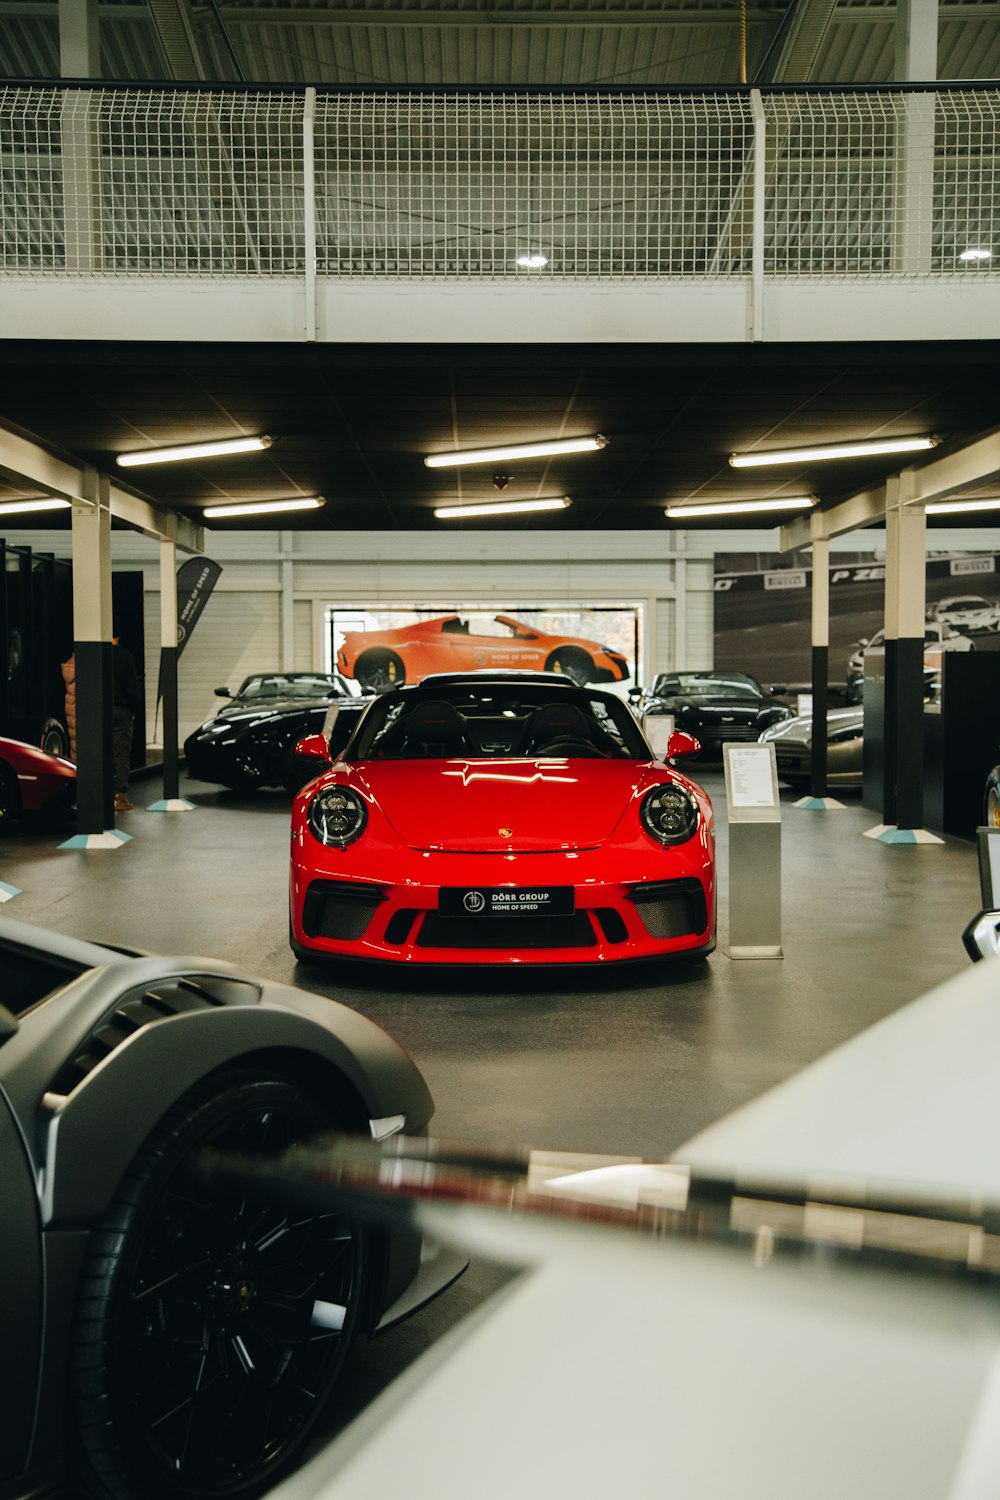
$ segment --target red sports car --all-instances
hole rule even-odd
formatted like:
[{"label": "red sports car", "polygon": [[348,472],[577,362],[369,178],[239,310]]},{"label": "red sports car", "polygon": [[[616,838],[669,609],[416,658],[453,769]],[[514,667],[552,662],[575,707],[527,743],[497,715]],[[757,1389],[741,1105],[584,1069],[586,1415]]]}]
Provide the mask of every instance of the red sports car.
[{"label": "red sports car", "polygon": [[[354,957],[425,963],[581,963],[707,954],[715,945],[714,825],[711,803],[702,788],[654,755],[627,706],[609,692],[512,675],[477,673],[438,678],[421,686],[393,690],[372,701],[337,764],[329,766],[326,739],[315,734],[297,746],[329,767],[299,793],[293,806],[290,884],[290,941],[297,958]],[[698,749],[693,737],[675,732],[667,748],[670,759]]]},{"label": "red sports car", "polygon": [[76,798],[76,767],[73,763],[22,741],[0,738],[0,829],[15,821],[21,814],[68,808]]},{"label": "red sports car", "polygon": [[437,673],[513,669],[560,671],[576,683],[625,681],[629,674],[629,664],[621,652],[588,639],[545,634],[505,614],[494,617],[498,629],[483,629],[454,614],[384,631],[347,633],[337,653],[337,667],[344,675],[355,678],[365,690],[381,691]]}]

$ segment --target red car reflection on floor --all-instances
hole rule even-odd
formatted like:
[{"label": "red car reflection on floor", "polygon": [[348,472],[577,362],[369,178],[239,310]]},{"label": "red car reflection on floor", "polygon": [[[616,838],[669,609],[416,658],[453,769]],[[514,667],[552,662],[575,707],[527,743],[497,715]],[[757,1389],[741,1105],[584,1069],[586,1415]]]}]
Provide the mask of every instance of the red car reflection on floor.
[{"label": "red car reflection on floor", "polygon": [[[512,675],[473,673],[437,677],[421,686],[396,689],[374,700],[338,761],[300,792],[293,807],[290,890],[291,946],[298,957],[349,956],[420,963],[582,963],[709,953],[715,942],[714,826],[707,793],[668,764],[656,760],[630,710],[610,692]],[[676,733],[668,746],[668,756],[690,753],[699,747],[691,736]],[[327,742],[314,735],[298,745],[299,752],[326,759]]]}]

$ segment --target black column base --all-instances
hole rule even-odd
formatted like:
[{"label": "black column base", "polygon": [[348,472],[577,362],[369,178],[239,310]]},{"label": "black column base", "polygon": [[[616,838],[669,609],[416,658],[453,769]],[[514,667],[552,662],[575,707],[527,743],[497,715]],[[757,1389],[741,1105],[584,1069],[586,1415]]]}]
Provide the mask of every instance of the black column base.
[{"label": "black column base", "polygon": [[163,796],[165,800],[179,799],[178,695],[178,648],[165,646],[161,648],[160,671],[160,682],[162,698],[163,752]]},{"label": "black column base", "polygon": [[828,714],[828,647],[813,645],[812,650],[812,732],[811,755],[811,793],[813,797],[824,798],[827,794],[828,758],[827,726]]},{"label": "black column base", "polygon": [[114,780],[112,714],[112,646],[110,642],[75,642],[77,791],[77,831],[81,834],[96,834],[114,827]]}]

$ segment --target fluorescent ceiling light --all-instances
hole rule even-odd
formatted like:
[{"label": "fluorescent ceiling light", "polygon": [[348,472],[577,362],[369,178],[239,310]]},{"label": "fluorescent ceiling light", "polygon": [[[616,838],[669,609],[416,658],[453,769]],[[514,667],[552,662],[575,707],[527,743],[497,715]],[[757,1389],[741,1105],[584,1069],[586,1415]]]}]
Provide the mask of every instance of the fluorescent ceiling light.
[{"label": "fluorescent ceiling light", "polygon": [[434,454],[425,457],[424,462],[428,468],[440,468],[507,460],[602,450],[607,445],[608,439],[600,434],[583,437],[530,443],[479,450]]},{"label": "fluorescent ceiling light", "polygon": [[44,497],[32,499],[15,500],[0,502],[0,515],[16,513],[49,511],[59,509],[70,508],[70,501],[54,497]]},{"label": "fluorescent ceiling light", "polygon": [[730,454],[729,464],[735,468],[758,467],[803,461],[825,460],[926,450],[935,446],[941,440],[934,436],[924,436],[824,445],[792,450],[779,450]]},{"label": "fluorescent ceiling light", "polygon": [[235,438],[203,443],[195,443],[157,449],[119,454],[115,460],[120,467],[133,467],[256,451],[269,448],[273,440],[269,435]]},{"label": "fluorescent ceiling light", "polygon": [[1000,510],[1000,497],[945,501],[928,503],[925,508],[927,514],[952,514],[966,512],[987,511]]},{"label": "fluorescent ceiling light", "polygon": [[701,503],[684,503],[667,506],[664,514],[670,519],[733,515],[779,511],[802,510],[811,508],[817,504],[814,496],[730,501],[709,501]]},{"label": "fluorescent ceiling light", "polygon": [[548,257],[540,253],[527,253],[517,256],[516,263],[519,267],[529,269],[541,269],[548,264]]},{"label": "fluorescent ceiling light", "polygon": [[983,247],[972,247],[967,249],[960,254],[959,259],[964,262],[986,261],[992,258],[992,252],[989,248]]},{"label": "fluorescent ceiling light", "polygon": [[558,510],[567,508],[571,503],[569,497],[558,497],[529,500],[491,501],[461,505],[444,506],[436,508],[433,513],[436,518],[446,520]]},{"label": "fluorescent ceiling light", "polygon": [[207,520],[275,513],[311,510],[321,508],[325,502],[324,497],[318,496],[223,504],[206,506],[202,511],[203,518]]}]

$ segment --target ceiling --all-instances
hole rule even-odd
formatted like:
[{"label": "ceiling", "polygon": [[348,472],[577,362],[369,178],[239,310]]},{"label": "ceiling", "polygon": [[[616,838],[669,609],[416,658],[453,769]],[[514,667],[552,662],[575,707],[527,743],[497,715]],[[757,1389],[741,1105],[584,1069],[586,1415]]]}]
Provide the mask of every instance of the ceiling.
[{"label": "ceiling", "polygon": [[[948,344],[509,347],[205,345],[0,341],[0,411],[7,420],[106,472],[114,473],[117,452],[266,432],[275,440],[268,451],[116,472],[148,497],[197,519],[206,502],[322,494],[327,502],[322,511],[215,524],[251,529],[412,530],[458,526],[473,535],[486,524],[525,529],[663,529],[668,500],[814,494],[827,506],[879,482],[901,466],[898,456],[737,471],[727,464],[730,451],[934,432],[945,441],[929,459],[997,425],[1000,340]],[[424,467],[425,453],[599,432],[611,441],[598,453],[443,471]],[[492,476],[503,467],[509,477],[504,499],[568,494],[573,504],[566,511],[484,521],[440,522],[431,515],[435,504],[499,498]],[[45,517],[28,515],[21,526],[36,530]],[[27,493],[7,486],[0,498]],[[55,512],[51,526],[68,524]]]},{"label": "ceiling", "polygon": [[[181,0],[99,0],[101,73],[106,80],[133,81],[170,78],[228,82],[386,86],[452,85],[480,87],[559,85],[572,87],[730,85],[739,82],[740,8],[737,0],[474,0],[225,0],[210,4]],[[893,79],[895,4],[869,0],[752,0],[747,7],[747,76],[750,82],[883,83]],[[945,80],[1000,77],[1000,10],[994,0],[944,0],[939,9],[938,77]],[[0,33],[0,75],[13,79],[60,77],[58,0],[3,0]]]},{"label": "ceiling", "polygon": [[[892,458],[736,473],[726,461],[734,449],[933,432],[956,444],[996,426],[1000,341],[955,344],[513,347],[123,344],[0,341],[0,418],[110,473],[118,451],[265,431],[276,439],[267,453],[127,472],[138,492],[198,519],[204,502],[322,493],[328,501],[321,512],[238,523],[248,528],[417,530],[445,525],[476,533],[484,522],[434,522],[434,503],[495,498],[493,468],[430,472],[421,462],[425,452],[602,431],[611,443],[597,454],[510,466],[505,498],[567,494],[573,505],[563,512],[490,522],[523,530],[664,528],[663,504],[674,499],[813,493],[828,505],[878,482],[900,465]],[[400,86],[731,87],[739,78],[739,0],[337,0],[211,0],[99,0],[101,74],[106,80]],[[749,0],[746,73],[751,82],[870,84],[892,79],[896,6],[874,0]],[[944,80],[1000,78],[1000,4],[995,0],[944,0],[939,9],[938,76]],[[0,72],[12,81],[55,79],[60,71],[58,0],[2,0]],[[28,516],[4,530],[38,529],[45,517]],[[0,498],[24,493],[0,486]]]}]

